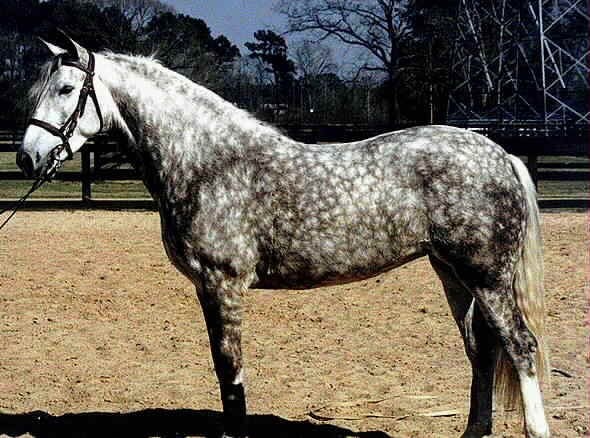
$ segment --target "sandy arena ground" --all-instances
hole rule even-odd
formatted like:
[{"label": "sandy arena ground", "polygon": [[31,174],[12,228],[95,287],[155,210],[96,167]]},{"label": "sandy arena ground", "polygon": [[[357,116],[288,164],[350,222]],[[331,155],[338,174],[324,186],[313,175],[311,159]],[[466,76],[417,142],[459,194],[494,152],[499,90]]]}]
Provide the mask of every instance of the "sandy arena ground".
[{"label": "sandy arena ground", "polygon": [[[209,436],[218,427],[220,404],[203,320],[190,283],[170,266],[160,242],[158,217],[155,213],[90,211],[86,212],[21,212],[0,235],[0,436],[93,437]],[[459,437],[466,421],[470,369],[440,284],[425,259],[361,283],[306,291],[251,291],[245,301],[244,345],[252,429],[251,437]],[[546,248],[549,342],[552,350],[553,384],[546,391],[547,410],[554,438],[585,436],[590,425],[587,377],[589,364],[587,323],[588,221],[586,214],[543,214]],[[519,419],[498,416],[495,437],[521,437]]]}]

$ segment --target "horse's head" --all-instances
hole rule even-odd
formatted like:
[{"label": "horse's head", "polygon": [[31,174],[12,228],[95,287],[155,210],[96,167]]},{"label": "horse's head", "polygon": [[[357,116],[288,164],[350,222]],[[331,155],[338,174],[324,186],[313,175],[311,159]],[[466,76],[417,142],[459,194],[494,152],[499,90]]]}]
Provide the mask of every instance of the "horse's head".
[{"label": "horse's head", "polygon": [[21,146],[17,154],[17,164],[27,177],[50,178],[66,159],[71,158],[72,154],[79,150],[88,139],[100,132],[103,127],[103,117],[99,103],[102,96],[110,96],[106,88],[94,74],[94,55],[68,37],[67,48],[62,48],[43,41],[55,57],[47,64],[41,76],[30,92],[35,104],[33,115],[26,130]]}]

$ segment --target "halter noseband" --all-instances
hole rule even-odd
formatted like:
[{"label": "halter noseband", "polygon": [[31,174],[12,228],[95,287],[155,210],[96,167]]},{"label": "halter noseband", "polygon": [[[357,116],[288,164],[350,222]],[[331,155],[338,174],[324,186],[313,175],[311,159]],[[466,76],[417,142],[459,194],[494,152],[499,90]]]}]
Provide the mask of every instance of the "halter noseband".
[{"label": "halter noseband", "polygon": [[88,65],[86,67],[76,61],[66,60],[62,60],[62,65],[74,67],[82,71],[86,74],[82,88],[80,92],[78,103],[74,111],[60,128],[58,128],[44,121],[33,118],[29,120],[29,124],[37,126],[60,138],[62,143],[53,148],[50,152],[50,157],[55,160],[59,160],[59,154],[65,149],[67,153],[67,160],[72,159],[73,155],[69,140],[71,138],[78,123],[79,118],[83,116],[88,96],[90,96],[95,106],[100,125],[99,132],[103,129],[103,119],[93,83],[93,79],[95,67],[95,61],[93,53],[89,51]]}]

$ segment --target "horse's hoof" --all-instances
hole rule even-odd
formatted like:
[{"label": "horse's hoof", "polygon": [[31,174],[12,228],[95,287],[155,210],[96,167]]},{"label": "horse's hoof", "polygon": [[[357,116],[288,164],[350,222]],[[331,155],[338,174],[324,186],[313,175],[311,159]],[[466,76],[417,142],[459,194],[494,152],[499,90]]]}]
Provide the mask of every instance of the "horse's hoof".
[{"label": "horse's hoof", "polygon": [[491,432],[491,428],[489,425],[477,424],[469,425],[461,437],[462,438],[493,438],[493,434]]}]

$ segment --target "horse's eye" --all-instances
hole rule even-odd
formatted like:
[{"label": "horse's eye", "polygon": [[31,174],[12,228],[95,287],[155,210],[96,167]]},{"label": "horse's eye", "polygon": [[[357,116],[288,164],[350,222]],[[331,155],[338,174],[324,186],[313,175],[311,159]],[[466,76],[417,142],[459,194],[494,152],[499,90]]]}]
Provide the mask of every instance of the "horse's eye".
[{"label": "horse's eye", "polygon": [[69,85],[65,85],[59,90],[59,94],[62,95],[66,95],[71,93],[74,89],[74,87]]}]

